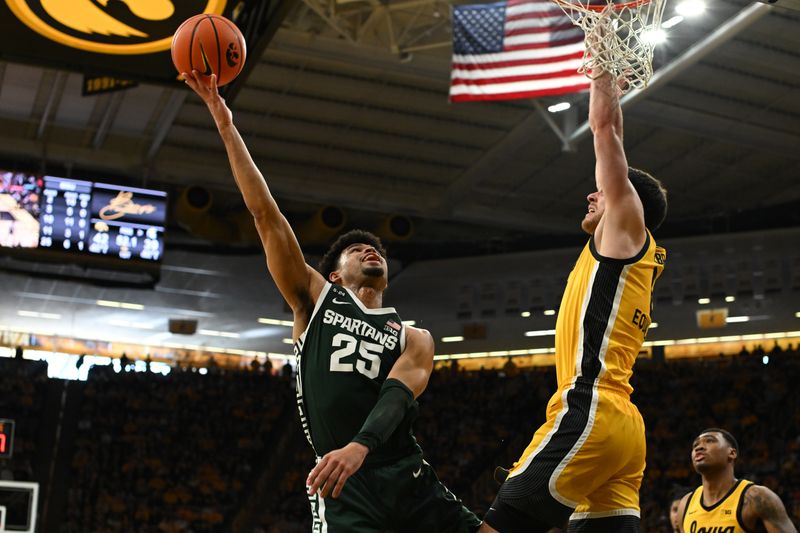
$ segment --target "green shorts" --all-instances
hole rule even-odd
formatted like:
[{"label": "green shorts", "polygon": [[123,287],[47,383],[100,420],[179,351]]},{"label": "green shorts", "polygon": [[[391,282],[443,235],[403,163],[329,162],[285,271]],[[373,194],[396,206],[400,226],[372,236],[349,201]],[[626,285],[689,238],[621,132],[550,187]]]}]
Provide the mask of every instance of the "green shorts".
[{"label": "green shorts", "polygon": [[399,460],[394,464],[378,467],[364,467],[348,479],[339,498],[321,498],[318,494],[310,497],[313,519],[312,533],[472,533],[478,529],[481,521],[463,505],[461,501],[440,482],[432,467],[417,454]]}]

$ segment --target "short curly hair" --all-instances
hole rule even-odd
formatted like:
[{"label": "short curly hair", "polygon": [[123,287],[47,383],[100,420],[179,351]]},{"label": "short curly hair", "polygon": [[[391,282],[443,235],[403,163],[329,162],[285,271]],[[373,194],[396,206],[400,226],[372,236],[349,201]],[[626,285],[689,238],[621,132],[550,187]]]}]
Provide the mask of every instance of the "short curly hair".
[{"label": "short curly hair", "polygon": [[339,261],[341,255],[344,250],[351,245],[361,243],[373,246],[384,259],[387,257],[386,251],[379,237],[369,232],[362,230],[351,230],[338,238],[330,247],[320,261],[317,269],[323,276],[328,281],[330,274],[338,269]]}]

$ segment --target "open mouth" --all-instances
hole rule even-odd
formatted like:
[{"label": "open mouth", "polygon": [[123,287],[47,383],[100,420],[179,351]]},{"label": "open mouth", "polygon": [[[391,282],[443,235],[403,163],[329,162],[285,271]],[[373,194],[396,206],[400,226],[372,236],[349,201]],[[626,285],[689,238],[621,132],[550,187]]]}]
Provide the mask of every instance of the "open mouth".
[{"label": "open mouth", "polygon": [[379,255],[375,254],[368,254],[363,258],[362,262],[381,262],[381,259]]}]

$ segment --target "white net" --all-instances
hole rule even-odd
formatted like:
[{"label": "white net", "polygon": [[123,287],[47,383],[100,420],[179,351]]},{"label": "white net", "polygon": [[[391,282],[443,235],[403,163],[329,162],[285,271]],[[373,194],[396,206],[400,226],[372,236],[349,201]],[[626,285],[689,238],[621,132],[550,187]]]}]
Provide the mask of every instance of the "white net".
[{"label": "white net", "polygon": [[623,91],[645,87],[653,74],[652,65],[654,46],[658,41],[665,0],[644,0],[621,3],[610,0],[552,0],[561,7],[574,24],[582,28],[585,33],[586,48],[580,72],[591,78],[604,72],[608,72],[618,80]]}]

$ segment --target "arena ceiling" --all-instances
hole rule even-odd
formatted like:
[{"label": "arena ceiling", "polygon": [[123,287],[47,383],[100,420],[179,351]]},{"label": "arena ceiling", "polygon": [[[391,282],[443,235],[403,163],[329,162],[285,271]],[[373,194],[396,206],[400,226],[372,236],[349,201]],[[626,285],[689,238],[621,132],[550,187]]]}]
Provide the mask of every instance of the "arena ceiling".
[{"label": "arena ceiling", "polygon": [[[587,95],[494,103],[449,104],[447,97],[449,77],[449,4],[434,0],[340,0],[336,2],[302,0],[292,9],[262,57],[248,58],[257,64],[231,97],[238,126],[290,220],[300,223],[322,206],[335,205],[349,213],[349,225],[375,228],[386,215],[401,214],[413,219],[416,230],[410,241],[392,244],[406,260],[552,247],[579,242],[579,226],[593,182],[594,154],[586,127]],[[670,191],[670,216],[662,235],[679,236],[800,224],[800,12],[741,0],[711,1],[705,15],[674,26],[656,56],[657,70],[651,88],[624,98],[625,141],[629,162],[660,177]],[[242,210],[221,142],[201,101],[185,89],[143,84],[125,91],[81,97],[81,74],[8,62],[0,64],[0,156],[6,165],[170,190],[175,197],[183,186],[206,186],[215,196],[215,214],[225,216]],[[72,299],[103,297],[66,285],[40,286],[31,278],[15,305],[59,310],[58,292]],[[214,301],[200,306],[176,299],[197,297],[196,279],[156,295],[165,315],[193,306],[214,316]],[[166,245],[203,242],[174,230]],[[101,317],[96,312],[72,316],[89,329]],[[566,99],[573,107],[554,115],[545,108]],[[226,325],[228,330],[245,330],[244,317]],[[218,273],[223,266],[187,265]],[[665,18],[672,16],[675,0],[668,0]]]},{"label": "arena ceiling", "polygon": [[[572,109],[556,115],[543,109],[565,98],[488,103],[448,104],[449,56],[448,3],[428,0],[323,2],[303,0],[295,6],[262,57],[248,60],[259,61],[233,99],[237,123],[276,195],[299,221],[322,205],[337,205],[356,214],[351,220],[368,226],[385,214],[405,214],[417,224],[412,244],[528,240],[532,236],[576,235],[588,192],[592,191],[593,151],[585,127],[587,94],[571,95]],[[711,220],[745,211],[795,202],[800,198],[800,99],[800,12],[736,0],[711,2],[705,14],[672,27],[655,60],[661,80],[625,104],[625,140],[630,162],[663,179],[671,194],[671,225],[693,221],[685,233],[702,232]],[[0,155],[10,163],[22,161],[48,169],[61,168],[76,177],[90,173],[139,185],[164,186],[174,190],[186,185],[203,185],[215,192],[219,209],[241,209],[219,138],[201,101],[187,90],[145,85],[117,93],[82,97],[79,74],[5,62],[0,68]],[[665,18],[670,18],[676,0],[668,0]]]}]

